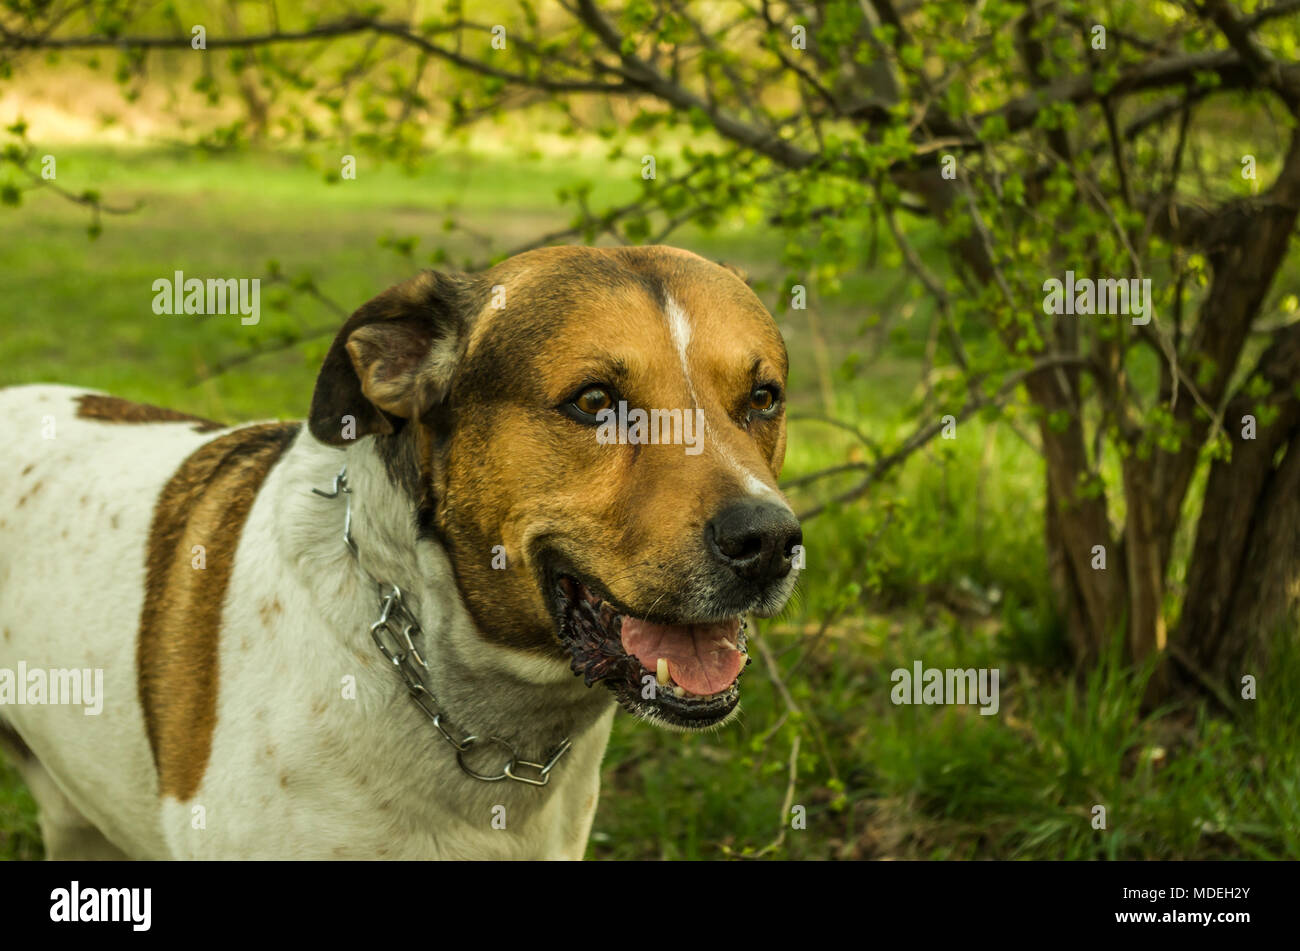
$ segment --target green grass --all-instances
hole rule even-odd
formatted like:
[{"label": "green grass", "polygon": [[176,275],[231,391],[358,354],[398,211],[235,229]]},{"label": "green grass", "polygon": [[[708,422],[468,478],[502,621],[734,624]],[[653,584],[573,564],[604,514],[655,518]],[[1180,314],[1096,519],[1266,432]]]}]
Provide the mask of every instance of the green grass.
[{"label": "green grass", "polygon": [[[1300,857],[1300,705],[1294,692],[1268,691],[1236,722],[1197,708],[1140,713],[1141,675],[1107,663],[1080,684],[1062,670],[1060,632],[1048,602],[1043,549],[1041,461],[1010,429],[972,419],[856,503],[805,524],[809,564],[791,609],[756,634],[776,666],[757,656],[745,677],[743,717],[713,735],[680,737],[617,718],[589,855],[593,857],[690,859],[762,854],[778,857],[1119,858]],[[507,248],[568,222],[553,193],[583,176],[597,181],[595,203],[629,199],[636,183],[612,179],[600,166],[446,154],[417,177],[361,163],[358,181],[326,185],[320,168],[300,156],[84,149],[59,153],[59,182],[67,189],[98,188],[110,204],[143,203],[137,214],[106,218],[103,237],[87,241],[85,212],[47,193],[5,211],[0,243],[8,292],[0,300],[0,385],[41,380],[78,383],[224,420],[303,415],[326,338],[245,363],[206,384],[192,381],[205,370],[291,332],[333,332],[340,318],[310,298],[295,296],[277,310],[277,290],[264,286],[262,323],[247,328],[230,318],[162,318],[151,313],[152,281],[179,268],[192,276],[262,276],[273,258],[288,275],[308,273],[347,311],[410,273],[444,243],[454,260],[487,256],[478,238],[443,230],[449,204],[472,229]],[[917,402],[924,305],[901,297],[898,270],[883,266],[846,280],[844,292],[817,308],[832,363],[829,410],[884,443],[904,433]],[[996,717],[952,707],[894,706],[889,672],[919,659],[928,667],[999,667],[1003,703]],[[686,232],[673,241],[745,267],[760,280],[777,277],[778,244],[764,229],[730,222],[711,234]],[[810,314],[779,314],[792,356],[791,411],[827,411]],[[791,424],[787,477],[858,458],[862,448],[845,432],[809,420]],[[32,804],[12,770],[0,764],[0,858],[32,858],[40,850]],[[902,331],[878,340],[867,317],[886,309],[902,314]],[[796,742],[791,802],[806,810],[807,829],[793,830],[782,812]],[[1270,683],[1294,683],[1300,672],[1294,650],[1283,654]],[[380,246],[382,236],[421,236],[410,257]],[[919,227],[912,239],[931,258],[933,233]],[[1091,827],[1096,805],[1107,808],[1107,829]]]},{"label": "green grass", "polygon": [[35,805],[26,787],[13,767],[5,761],[4,754],[0,752],[0,859],[17,860],[40,859],[43,855],[40,834],[37,826]]}]

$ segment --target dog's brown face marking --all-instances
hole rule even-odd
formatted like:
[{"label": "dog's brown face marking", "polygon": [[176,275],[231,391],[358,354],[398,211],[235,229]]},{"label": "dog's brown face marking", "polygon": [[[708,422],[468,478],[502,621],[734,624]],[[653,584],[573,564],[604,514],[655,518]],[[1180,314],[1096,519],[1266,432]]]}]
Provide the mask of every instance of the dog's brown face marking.
[{"label": "dog's brown face marking", "polygon": [[[146,587],[137,652],[140,700],[159,779],[160,794],[188,801],[198,790],[208,760],[216,714],[218,647],[222,609],[244,523],[265,477],[299,431],[299,424],[260,424],[239,429],[207,443],[186,459],[164,488],[156,504],[148,542]],[[194,546],[203,546],[204,568],[194,568]]]},{"label": "dog's brown face marking", "polygon": [[79,418],[118,423],[193,422],[195,432],[208,432],[226,428],[223,424],[169,409],[130,401],[116,397],[94,394],[86,394],[77,398],[78,409],[77,414]]},{"label": "dog's brown face marking", "polygon": [[[434,482],[438,526],[468,605],[485,634],[509,645],[560,656],[537,559],[554,552],[602,581],[610,595],[634,611],[671,608],[686,579],[704,559],[705,522],[728,500],[774,486],[785,452],[784,414],[761,420],[745,419],[753,388],[769,382],[784,388],[788,368],[785,347],[773,319],[746,285],[726,269],[684,251],[649,249],[554,249],[517,256],[482,276],[485,284],[505,286],[506,307],[479,312],[450,396],[445,449],[439,458],[436,433],[422,426],[422,468]],[[557,410],[591,382],[611,387],[631,407],[704,411],[705,432],[697,434],[703,451],[688,455],[683,445],[600,445],[595,432]],[[492,568],[494,545],[504,545],[508,568]]]}]

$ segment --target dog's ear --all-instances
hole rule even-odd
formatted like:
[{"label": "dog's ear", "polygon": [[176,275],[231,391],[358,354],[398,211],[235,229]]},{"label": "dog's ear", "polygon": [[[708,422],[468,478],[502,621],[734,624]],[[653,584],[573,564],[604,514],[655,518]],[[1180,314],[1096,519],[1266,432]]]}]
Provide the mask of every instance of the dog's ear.
[{"label": "dog's ear", "polygon": [[741,268],[735,265],[729,263],[718,261],[717,264],[735,275],[747,284],[749,283],[749,278],[747,273]]},{"label": "dog's ear", "polygon": [[465,337],[468,280],[464,277],[429,271],[385,291],[358,309],[335,336],[318,376],[309,414],[309,429],[319,441],[339,447],[367,435],[396,433],[408,419],[418,418],[446,398]]}]

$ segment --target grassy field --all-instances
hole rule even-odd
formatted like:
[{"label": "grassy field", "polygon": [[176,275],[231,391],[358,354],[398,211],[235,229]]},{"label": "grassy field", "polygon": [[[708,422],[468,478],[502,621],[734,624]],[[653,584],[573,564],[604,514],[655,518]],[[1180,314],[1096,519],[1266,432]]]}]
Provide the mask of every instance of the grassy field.
[{"label": "grassy field", "polygon": [[[1247,720],[1219,720],[1197,706],[1141,714],[1142,675],[1107,664],[1081,683],[1063,673],[1059,633],[1047,600],[1042,535],[1041,462],[1009,429],[975,420],[913,459],[903,474],[851,508],[830,511],[804,526],[809,560],[797,598],[781,619],[759,625],[740,723],[714,734],[683,738],[617,719],[589,856],[595,858],[1191,858],[1300,856],[1300,698],[1265,690]],[[245,327],[233,318],[160,317],[151,313],[152,280],[181,269],[191,276],[268,276],[272,260],[285,275],[313,274],[322,295],[349,310],[422,265],[443,244],[457,261],[511,247],[568,222],[554,192],[585,177],[595,181],[594,204],[633,196],[636,181],[616,181],[595,162],[508,161],[472,153],[445,158],[417,177],[363,165],[357,180],[331,185],[303,156],[82,149],[59,152],[59,182],[67,189],[98,188],[112,205],[141,205],[132,215],[106,217],[101,238],[88,241],[86,212],[48,193],[1,212],[0,383],[67,381],[226,420],[303,416],[325,343],[342,319],[323,302],[264,283],[261,323]],[[900,435],[918,398],[924,313],[887,259],[808,311],[779,315],[792,355],[791,412],[833,413],[884,443]],[[889,672],[918,660],[928,667],[1000,667],[1001,710],[983,717],[970,707],[894,706]],[[708,234],[682,232],[673,242],[745,267],[759,280],[775,276],[776,238],[753,224],[729,223]],[[860,457],[861,445],[840,429],[806,419],[791,423],[787,478]],[[0,763],[0,857],[27,858],[41,854],[31,802],[11,769]],[[261,346],[305,332],[308,342],[237,364],[213,380],[203,376]],[[885,309],[904,315],[899,332],[879,336],[871,318]],[[1291,649],[1271,679],[1295,684],[1300,660]],[[790,829],[786,801],[807,811],[806,829]],[[408,255],[383,245],[408,234],[422,238]],[[1107,807],[1107,829],[1091,827],[1095,805]],[[443,225],[451,209],[468,230],[447,233]],[[925,253],[929,234],[913,236]]]}]

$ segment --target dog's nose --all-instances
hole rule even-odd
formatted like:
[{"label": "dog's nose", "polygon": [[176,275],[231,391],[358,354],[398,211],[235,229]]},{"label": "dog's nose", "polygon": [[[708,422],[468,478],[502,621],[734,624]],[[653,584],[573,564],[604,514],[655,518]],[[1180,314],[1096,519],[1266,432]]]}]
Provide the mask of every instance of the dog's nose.
[{"label": "dog's nose", "polygon": [[802,543],[801,528],[793,513],[785,505],[755,500],[746,500],[729,505],[709,522],[706,532],[713,554],[743,579],[765,583],[785,577],[790,571],[795,547]]}]

